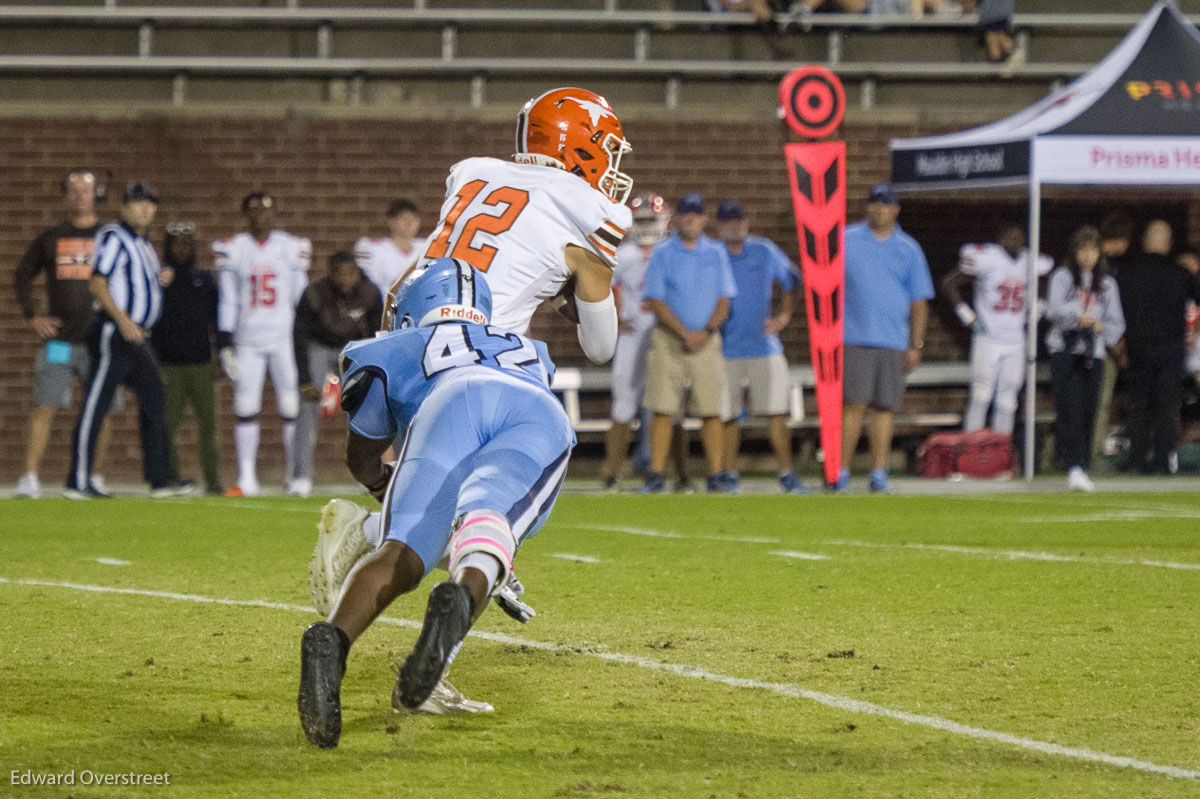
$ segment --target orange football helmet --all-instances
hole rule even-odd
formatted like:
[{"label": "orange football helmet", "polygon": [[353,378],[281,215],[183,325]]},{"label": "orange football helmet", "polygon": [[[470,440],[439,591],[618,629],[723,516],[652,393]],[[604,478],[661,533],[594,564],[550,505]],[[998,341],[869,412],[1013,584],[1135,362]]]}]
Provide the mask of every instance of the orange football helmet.
[{"label": "orange football helmet", "polygon": [[604,97],[588,90],[566,87],[552,90],[528,101],[518,115],[515,162],[557,167],[579,176],[615,202],[624,203],[632,188],[632,178],[619,171],[621,157],[633,149],[624,138],[620,120]]}]

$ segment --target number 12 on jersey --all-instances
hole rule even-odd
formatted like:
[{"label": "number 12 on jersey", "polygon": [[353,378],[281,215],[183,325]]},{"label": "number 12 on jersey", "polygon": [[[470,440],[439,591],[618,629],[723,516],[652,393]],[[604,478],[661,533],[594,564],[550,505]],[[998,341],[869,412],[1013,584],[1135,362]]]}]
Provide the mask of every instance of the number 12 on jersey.
[{"label": "number 12 on jersey", "polygon": [[[456,200],[442,222],[441,230],[430,244],[426,252],[426,258],[444,257],[450,251],[450,257],[466,261],[480,271],[487,272],[497,252],[496,248],[487,244],[473,245],[473,241],[477,233],[497,235],[509,230],[529,202],[529,192],[504,185],[493,189],[479,202],[484,208],[467,217],[460,232],[454,237],[454,230],[464,213],[489,184],[485,180],[476,179],[465,184],[455,196]],[[504,209],[497,214],[488,211],[500,208]]]}]

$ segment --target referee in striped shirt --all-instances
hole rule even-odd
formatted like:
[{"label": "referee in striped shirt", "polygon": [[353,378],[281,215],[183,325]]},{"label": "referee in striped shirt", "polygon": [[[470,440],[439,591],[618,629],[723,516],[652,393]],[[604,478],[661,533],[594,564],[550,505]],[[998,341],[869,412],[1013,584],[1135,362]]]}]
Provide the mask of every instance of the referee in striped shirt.
[{"label": "referee in striped shirt", "polygon": [[134,392],[138,401],[144,477],[149,484],[151,497],[160,498],[192,493],[195,484],[170,481],[167,438],[165,433],[164,390],[157,361],[148,340],[148,332],[158,319],[162,308],[162,284],[170,282],[171,272],[162,270],[155,250],[145,236],[158,208],[158,195],[147,182],[130,182],[125,189],[120,221],[103,225],[96,233],[91,260],[93,271],[88,285],[98,311],[88,331],[87,342],[93,363],[84,395],[84,403],[73,434],[72,462],[64,496],[75,500],[110,496],[91,485],[91,470],[98,433],[118,387],[123,384]]}]

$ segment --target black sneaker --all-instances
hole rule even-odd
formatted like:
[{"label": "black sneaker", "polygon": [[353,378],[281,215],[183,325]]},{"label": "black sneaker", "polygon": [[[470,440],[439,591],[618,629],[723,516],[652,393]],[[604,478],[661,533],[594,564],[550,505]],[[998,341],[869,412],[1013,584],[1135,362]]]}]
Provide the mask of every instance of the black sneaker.
[{"label": "black sneaker", "polygon": [[345,633],[327,622],[315,622],[307,628],[302,637],[300,683],[297,702],[301,724],[309,742],[323,749],[337,748],[341,729],[340,683],[345,671],[346,647]]},{"label": "black sneaker", "polygon": [[611,476],[604,479],[602,483],[602,489],[606,491],[614,491],[619,490],[619,479]]},{"label": "black sneaker", "polygon": [[640,491],[643,494],[655,494],[664,493],[666,486],[664,474],[651,472],[646,477],[643,485]]},{"label": "black sneaker", "polygon": [[75,500],[108,499],[112,499],[113,495],[104,491],[101,491],[90,485],[85,489],[79,489],[72,487],[66,487],[63,491],[63,497],[68,499]]},{"label": "black sneaker", "polygon": [[155,499],[168,498],[191,495],[196,490],[196,484],[192,481],[174,481],[161,486],[151,488],[150,493],[150,497]]},{"label": "black sneaker", "polygon": [[471,596],[466,586],[448,581],[436,585],[430,595],[421,633],[410,655],[406,658],[398,676],[397,691],[401,704],[410,709],[416,709],[429,698],[457,651],[471,624]]}]

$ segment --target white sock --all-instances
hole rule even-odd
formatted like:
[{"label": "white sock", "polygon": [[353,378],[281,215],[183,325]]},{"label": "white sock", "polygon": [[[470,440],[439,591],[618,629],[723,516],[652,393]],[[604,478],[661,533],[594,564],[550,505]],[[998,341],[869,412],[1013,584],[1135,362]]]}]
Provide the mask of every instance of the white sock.
[{"label": "white sock", "polygon": [[285,420],[282,425],[282,440],[285,460],[284,465],[285,484],[289,484],[293,480],[295,469],[294,445],[296,426],[295,420]]},{"label": "white sock", "polygon": [[244,489],[248,487],[253,487],[257,485],[256,461],[260,438],[260,425],[256,420],[247,422],[236,422],[235,427],[235,443],[238,465],[238,485]]},{"label": "white sock", "polygon": [[1002,411],[997,408],[993,413],[993,419],[992,428],[994,432],[1007,435],[1011,435],[1014,430],[1016,410],[1006,410]]},{"label": "white sock", "polygon": [[381,543],[381,535],[382,531],[381,518],[382,514],[379,512],[373,512],[368,514],[367,518],[363,521],[363,527],[364,537],[373,550],[377,550]]},{"label": "white sock", "polygon": [[451,577],[456,580],[466,568],[473,568],[483,573],[488,579],[488,595],[496,588],[500,572],[500,563],[495,557],[484,552],[472,552],[465,555],[459,563],[455,572]]}]

